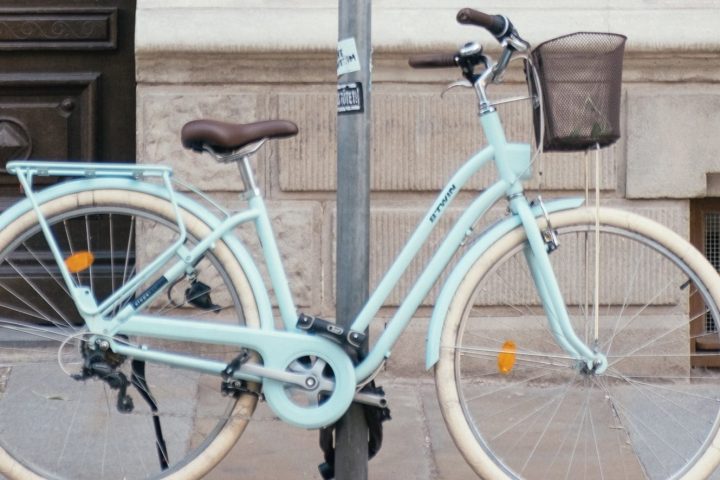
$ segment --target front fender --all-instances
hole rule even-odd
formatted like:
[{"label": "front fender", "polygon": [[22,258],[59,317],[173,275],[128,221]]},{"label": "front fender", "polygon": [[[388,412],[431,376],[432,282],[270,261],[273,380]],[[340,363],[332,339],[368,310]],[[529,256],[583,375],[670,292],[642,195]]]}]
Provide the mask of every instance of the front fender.
[{"label": "front fender", "polygon": [[[439,359],[441,334],[447,312],[453,297],[462,280],[475,262],[486,250],[501,238],[521,224],[519,216],[511,215],[484,232],[472,245],[455,266],[442,288],[435,305],[428,329],[426,341],[426,369],[432,368]],[[548,213],[578,208],[584,204],[583,198],[567,198],[550,201],[544,204]],[[538,205],[531,209],[536,218],[544,214]]]}]

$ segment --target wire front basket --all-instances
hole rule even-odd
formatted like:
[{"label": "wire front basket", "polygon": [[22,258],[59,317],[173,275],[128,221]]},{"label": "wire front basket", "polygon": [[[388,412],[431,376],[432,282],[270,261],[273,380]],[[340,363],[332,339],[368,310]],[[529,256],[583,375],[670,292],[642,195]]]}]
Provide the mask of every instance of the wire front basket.
[{"label": "wire front basket", "polygon": [[[537,70],[542,94],[542,108],[534,108],[534,123],[536,139],[539,144],[541,137],[544,151],[579,151],[611,145],[621,136],[619,122],[623,56],[626,37],[618,34],[587,32],[578,32],[544,42],[532,51],[532,61]],[[534,76],[528,75],[533,95],[538,94]]]}]

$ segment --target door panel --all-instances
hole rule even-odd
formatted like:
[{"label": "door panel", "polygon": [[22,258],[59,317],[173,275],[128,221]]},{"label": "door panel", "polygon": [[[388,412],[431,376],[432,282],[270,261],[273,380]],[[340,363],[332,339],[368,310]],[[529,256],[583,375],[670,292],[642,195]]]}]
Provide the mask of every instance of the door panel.
[{"label": "door panel", "polygon": [[[0,170],[9,160],[20,159],[126,162],[135,162],[135,99],[134,42],[135,0],[4,0],[0,9]],[[15,179],[2,172],[0,176],[0,210],[17,199],[18,191]]]},{"label": "door panel", "polygon": [[[44,74],[40,73],[0,74],[0,161],[3,168],[8,161],[17,159],[74,160],[90,161],[95,158],[98,136],[97,93],[100,73],[95,72]],[[1,183],[16,183],[13,176],[0,177]]]},{"label": "door panel", "polygon": [[[15,8],[3,8],[0,12],[0,50],[12,51],[25,49],[30,50],[69,50],[73,49],[82,50],[94,49],[113,50],[117,48],[118,14],[118,7],[84,7],[70,6],[79,2],[43,2],[57,7],[29,6],[32,2],[22,2],[22,6]],[[96,2],[83,2],[93,6]]]}]

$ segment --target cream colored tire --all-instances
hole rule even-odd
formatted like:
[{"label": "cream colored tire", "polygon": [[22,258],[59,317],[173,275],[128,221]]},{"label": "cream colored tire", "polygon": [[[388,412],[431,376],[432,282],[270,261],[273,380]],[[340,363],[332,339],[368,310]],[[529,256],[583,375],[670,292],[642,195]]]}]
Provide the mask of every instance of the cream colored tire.
[{"label": "cream colored tire", "polygon": [[[35,418],[47,418],[44,425],[29,418],[22,433],[13,434],[8,427],[0,429],[0,475],[13,479],[59,478],[158,478],[189,479],[202,478],[226,455],[246,428],[256,406],[258,394],[243,393],[236,399],[217,400],[217,416],[205,418],[190,407],[215,406],[214,394],[220,397],[220,381],[189,373],[187,377],[180,376],[180,370],[158,368],[158,376],[147,374],[152,394],[162,394],[153,383],[169,386],[164,405],[178,401],[178,411],[168,412],[165,426],[168,445],[177,441],[180,449],[187,448],[190,452],[188,458],[170,458],[171,469],[160,472],[147,458],[156,457],[153,434],[143,430],[135,442],[113,443],[115,438],[125,434],[123,423],[138,423],[144,430],[145,424],[135,420],[148,405],[134,392],[135,411],[129,414],[120,414],[108,407],[107,431],[97,430],[98,438],[92,438],[93,429],[87,423],[80,427],[78,423],[83,411],[82,402],[72,409],[76,414],[72,421],[57,423],[68,431],[55,433],[48,424],[54,417],[37,411]],[[51,221],[85,211],[77,221],[92,225],[96,222],[105,229],[113,212],[116,224],[124,222],[128,246],[143,243],[137,250],[148,249],[148,256],[155,252],[150,244],[163,239],[165,230],[171,232],[176,214],[168,200],[136,191],[120,190],[97,190],[70,194],[42,204],[43,215]],[[21,382],[37,372],[12,350],[0,349],[6,353],[0,369],[0,416],[5,416],[0,424],[11,425],[8,416],[18,416],[29,412],[23,403],[26,398],[48,408],[59,407],[58,415],[72,411],[62,405],[71,403],[82,396],[73,397],[71,387],[93,386],[108,395],[110,406],[114,404],[116,392],[102,385],[102,381],[94,379],[85,381],[63,380],[59,367],[47,358],[46,372],[37,373],[36,385],[32,387],[33,393],[25,395],[29,387],[22,388]],[[259,316],[255,299],[245,274],[231,251],[223,241],[216,241],[211,251],[212,258],[203,260],[197,268],[207,273],[212,292],[218,292],[213,300],[228,298],[229,312],[214,313],[191,308],[187,304],[180,306],[184,315],[195,315],[199,318],[221,318],[225,321],[237,322],[236,312],[241,312],[246,326],[259,327]],[[37,216],[31,209],[0,232],[1,265],[8,271],[13,271],[4,255],[8,249],[15,250],[17,258],[31,259],[39,251],[19,240],[25,236],[31,239],[37,238]],[[202,238],[211,231],[204,221],[182,209],[182,217],[190,238]],[[54,341],[57,331],[73,331],[59,319],[48,327],[24,327],[25,336],[49,337],[51,329]],[[15,301],[25,309],[35,308],[51,318],[44,323],[54,322],[55,311],[49,306],[27,307],[7,293],[10,286],[4,280],[2,305]],[[82,464],[82,449],[104,441],[108,443],[101,453],[108,458],[102,464],[97,458],[87,459],[87,465]],[[18,330],[9,320],[0,320],[0,343]],[[123,273],[118,272],[123,266],[111,261],[113,270],[112,279],[131,274],[126,265]],[[35,355],[46,361],[41,353],[48,345],[27,349],[27,355]],[[65,347],[68,359],[74,354],[71,340]],[[182,394],[189,391],[196,396],[185,403]],[[181,285],[176,288],[179,299],[185,287]],[[208,438],[194,438],[201,433],[208,432]],[[231,353],[213,351],[212,355],[227,355]],[[182,425],[186,414],[191,425]],[[132,220],[131,213],[137,213],[140,220]],[[36,275],[43,274],[43,268],[35,268]],[[147,230],[140,236],[141,223]],[[92,239],[98,239],[104,234],[96,233]],[[60,389],[66,387],[69,394],[61,393]],[[258,385],[251,385],[250,389],[259,390]],[[139,253],[132,258],[139,263]],[[138,465],[148,463],[143,471]],[[99,472],[91,469],[100,464]],[[60,437],[54,443],[49,437]],[[31,280],[41,286],[40,280]],[[133,461],[133,452],[139,456]],[[164,406],[160,400],[161,414]],[[122,456],[122,461],[112,462]],[[188,440],[176,440],[177,436]],[[17,398],[12,396],[17,389]],[[134,230],[130,225],[137,223]]]},{"label": "cream colored tire", "polygon": [[[602,208],[599,215],[600,232],[599,351],[607,355],[610,366],[601,376],[586,372],[554,340],[537,297],[527,292],[534,287],[523,258],[524,229],[518,228],[503,237],[475,261],[463,279],[451,303],[442,332],[440,359],[434,371],[440,406],[452,438],[470,466],[482,478],[676,478],[705,479],[720,462],[719,416],[720,375],[717,369],[698,366],[710,358],[690,345],[699,337],[690,329],[707,320],[707,312],[719,319],[720,277],[704,256],[676,233],[646,218],[623,211]],[[577,335],[592,346],[595,328],[583,328],[585,321],[594,324],[594,283],[595,208],[585,208],[551,214],[550,220],[561,236],[559,248],[550,256]],[[500,372],[500,357],[513,363],[507,373]],[[514,350],[505,343],[509,339],[515,343]],[[537,220],[544,230],[545,220]]]}]

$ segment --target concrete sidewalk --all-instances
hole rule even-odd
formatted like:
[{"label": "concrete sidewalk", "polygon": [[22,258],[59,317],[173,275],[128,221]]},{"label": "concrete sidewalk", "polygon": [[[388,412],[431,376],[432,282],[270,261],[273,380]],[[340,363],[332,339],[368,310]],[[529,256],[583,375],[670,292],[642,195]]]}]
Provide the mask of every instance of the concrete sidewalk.
[{"label": "concrete sidewalk", "polygon": [[[478,478],[465,462],[448,433],[439,408],[433,379],[429,377],[391,377],[387,373],[378,377],[378,384],[384,387],[392,413],[392,420],[384,424],[384,440],[382,450],[369,464],[369,480],[469,480]],[[316,466],[324,460],[318,445],[318,432],[293,428],[275,419],[266,404],[261,404],[248,429],[230,454],[207,478],[217,480],[243,479],[272,480],[321,479]],[[621,444],[619,448],[603,449],[603,460],[605,479],[625,478],[632,480],[649,474],[654,477],[658,472],[643,472],[629,446],[624,451]],[[645,403],[635,393],[618,391],[618,396],[630,393],[631,397],[623,398],[623,404],[630,406],[642,417]],[[613,429],[598,431],[599,443],[612,442],[616,439],[607,437]],[[545,468],[545,460],[552,459],[554,455],[539,453],[535,467]],[[526,395],[546,400],[542,389],[530,391]],[[599,424],[611,424],[613,420],[599,416],[594,419]],[[531,446],[517,445],[518,453],[524,455]],[[677,434],[666,432],[665,438],[678,440]],[[565,472],[571,478],[578,478],[579,471]],[[488,411],[497,411],[497,403],[488,405]],[[720,471],[716,471],[710,478],[720,480]],[[651,470],[659,465],[644,465]],[[652,423],[652,417],[644,419]],[[557,433],[559,443],[562,435]],[[649,459],[648,452],[642,452]]]},{"label": "concrete sidewalk", "polygon": [[[447,431],[440,412],[433,379],[399,378],[379,377],[378,384],[384,387],[392,414],[392,420],[384,423],[384,439],[382,449],[369,465],[369,478],[373,480],[395,480],[399,478],[418,480],[454,480],[477,479],[455,447]],[[307,431],[289,426],[274,419],[266,404],[260,404],[248,429],[228,456],[207,478],[214,480],[247,479],[260,480],[321,479],[317,466],[324,461],[318,443],[318,434],[317,430]]]}]

